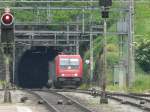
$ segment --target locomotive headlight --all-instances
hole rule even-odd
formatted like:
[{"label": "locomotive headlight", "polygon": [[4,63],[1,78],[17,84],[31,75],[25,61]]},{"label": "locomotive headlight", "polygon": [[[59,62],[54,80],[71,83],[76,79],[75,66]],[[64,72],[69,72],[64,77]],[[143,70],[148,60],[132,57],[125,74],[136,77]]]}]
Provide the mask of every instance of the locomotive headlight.
[{"label": "locomotive headlight", "polygon": [[68,69],[71,69],[71,66],[68,66]]},{"label": "locomotive headlight", "polygon": [[61,76],[64,76],[64,74],[61,74]]},{"label": "locomotive headlight", "polygon": [[74,76],[78,76],[78,74],[74,74]]}]

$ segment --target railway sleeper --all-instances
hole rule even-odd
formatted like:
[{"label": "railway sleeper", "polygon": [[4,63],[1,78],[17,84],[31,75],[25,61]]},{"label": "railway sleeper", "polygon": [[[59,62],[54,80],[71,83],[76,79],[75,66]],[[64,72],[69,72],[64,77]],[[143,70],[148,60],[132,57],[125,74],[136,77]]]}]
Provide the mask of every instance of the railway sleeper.
[{"label": "railway sleeper", "polygon": [[38,104],[44,104],[46,102],[44,100],[40,100],[39,99]]},{"label": "railway sleeper", "polygon": [[140,100],[139,104],[145,104],[146,102],[144,100]]},{"label": "railway sleeper", "polygon": [[61,104],[63,104],[63,100],[58,100],[57,104],[63,105]]},{"label": "railway sleeper", "polygon": [[25,103],[28,99],[28,97],[24,96],[26,97],[21,97],[20,100],[21,103]]},{"label": "railway sleeper", "polygon": [[68,100],[66,104],[67,105],[72,105],[74,103],[70,100]]}]

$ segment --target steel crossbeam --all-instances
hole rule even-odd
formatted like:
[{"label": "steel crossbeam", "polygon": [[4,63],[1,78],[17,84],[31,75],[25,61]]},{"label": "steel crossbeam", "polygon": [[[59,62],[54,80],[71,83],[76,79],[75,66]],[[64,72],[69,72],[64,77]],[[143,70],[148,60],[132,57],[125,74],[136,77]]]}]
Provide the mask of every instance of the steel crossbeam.
[{"label": "steel crossbeam", "polygon": [[36,0],[32,0],[30,1],[26,0],[22,1],[14,0],[16,1],[12,1],[6,0],[8,1],[0,1],[0,3],[67,3],[65,2],[74,3],[96,3],[99,1],[97,0],[91,0],[93,1],[89,0],[83,0],[85,1],[81,0],[54,0],[56,1],[50,0],[49,1],[47,0],[48,1],[44,0],[40,1]]},{"label": "steel crossbeam", "polygon": [[[53,42],[55,40],[53,39],[15,39],[16,42],[19,42],[17,41],[22,42],[28,42],[26,41],[31,42],[29,41],[36,42]],[[67,39],[56,39],[57,42],[66,42]],[[70,42],[75,42],[77,40],[75,39],[69,39]],[[89,39],[80,39],[80,41],[89,41]]]},{"label": "steel crossbeam", "polygon": [[47,43],[41,42],[43,43],[39,42],[38,43],[36,42],[37,43],[32,42],[34,43],[21,42],[16,42],[16,44],[15,42],[16,46],[49,46],[62,47],[66,47],[70,46],[68,47],[74,46],[75,48],[76,44],[62,44],[58,43],[60,44],[51,43]]},{"label": "steel crossbeam", "polygon": [[[44,0],[40,1],[36,0],[30,0],[32,1],[25,0],[21,1],[23,0],[18,1],[20,0],[10,0],[12,1],[7,0],[5,1],[0,1],[0,3],[37,3],[41,4],[42,2],[42,4],[53,3],[68,3],[66,2],[71,3],[97,3],[100,1],[96,0],[91,0],[93,1],[89,0],[83,0],[85,1],[81,0],[48,0],[50,1],[46,0],[48,1]],[[150,3],[150,1],[148,0],[142,1],[144,0],[138,0],[134,2],[139,3]],[[129,3],[130,1],[131,0],[126,0],[122,1],[118,0],[114,0],[113,2],[120,2],[118,3],[122,2],[125,3]]]},{"label": "steel crossbeam", "polygon": [[[32,35],[41,34],[48,34],[46,35],[53,34],[90,34],[90,33],[94,35],[103,34],[103,31],[95,31],[89,32],[91,31],[85,31],[84,33],[81,31],[68,31],[70,32],[66,31],[37,31],[39,30],[35,31],[25,31],[21,30],[19,32],[19,30],[14,32],[17,34],[21,34],[24,35],[22,34],[26,35],[30,34],[28,35],[32,34],[30,35],[34,34]],[[118,35],[116,34],[120,35],[118,34],[122,35],[120,34],[125,35],[128,33],[122,32],[109,32],[106,34],[110,35],[108,34],[112,35],[110,34],[115,34]]]},{"label": "steel crossbeam", "polygon": [[[83,10],[81,9],[90,10],[99,10],[99,8],[97,7],[92,7],[88,6],[82,7],[36,7],[38,8],[27,6],[29,7],[11,7],[12,10],[35,10],[33,9],[42,10]],[[0,7],[0,10],[2,10],[6,7]]]}]

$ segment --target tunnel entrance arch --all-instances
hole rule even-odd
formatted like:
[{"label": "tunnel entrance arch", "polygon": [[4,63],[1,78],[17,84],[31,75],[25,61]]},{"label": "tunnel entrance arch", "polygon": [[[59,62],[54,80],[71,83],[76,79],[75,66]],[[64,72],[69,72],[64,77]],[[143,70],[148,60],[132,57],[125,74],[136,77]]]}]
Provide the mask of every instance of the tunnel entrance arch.
[{"label": "tunnel entrance arch", "polygon": [[48,79],[48,74],[49,70],[48,65],[49,61],[50,61],[54,60],[55,56],[57,56],[60,51],[55,49],[54,47],[49,47],[37,46],[35,47],[31,47],[31,49],[25,51],[19,61],[17,70],[18,80],[18,84],[20,87],[27,88],[40,88],[44,86],[46,86]]}]

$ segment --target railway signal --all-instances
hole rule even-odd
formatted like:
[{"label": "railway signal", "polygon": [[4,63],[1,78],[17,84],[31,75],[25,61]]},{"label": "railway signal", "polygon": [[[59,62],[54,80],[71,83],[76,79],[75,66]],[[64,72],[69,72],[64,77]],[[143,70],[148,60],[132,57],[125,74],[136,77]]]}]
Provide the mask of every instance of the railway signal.
[{"label": "railway signal", "polygon": [[[10,26],[13,22],[13,15],[10,13],[4,13],[2,16],[1,21],[3,26],[4,25],[6,29],[9,25]],[[6,27],[6,26],[7,26],[7,27]]]},{"label": "railway signal", "polygon": [[107,77],[106,78],[107,74],[107,47],[106,49],[107,43],[107,18],[109,18],[109,8],[112,4],[112,0],[99,0],[99,4],[101,8],[101,14],[104,21],[104,26],[103,37],[104,35],[103,44],[103,62],[102,60],[103,66],[101,80],[101,85],[100,85],[102,90],[101,95],[100,103],[108,103],[108,99],[106,95],[106,89],[105,91],[106,87]]},{"label": "railway signal", "polygon": [[108,7],[112,5],[112,0],[99,0],[99,5],[101,6]]},{"label": "railway signal", "polygon": [[4,97],[4,102],[6,103],[10,103],[11,101],[11,97],[9,89],[8,91],[10,84],[10,61],[12,57],[13,53],[14,54],[13,52],[14,46],[13,47],[14,43],[14,19],[13,15],[10,10],[9,8],[5,8],[4,11],[1,16],[1,41],[3,49],[3,51],[5,59],[5,65],[6,75],[5,73],[6,77],[6,81]]},{"label": "railway signal", "polygon": [[101,14],[103,19],[104,18],[109,18],[109,7],[112,6],[112,0],[99,0],[99,6],[102,7]]},{"label": "railway signal", "polygon": [[5,9],[1,17],[1,43],[12,43],[14,40],[14,18],[9,8],[5,8]]}]

